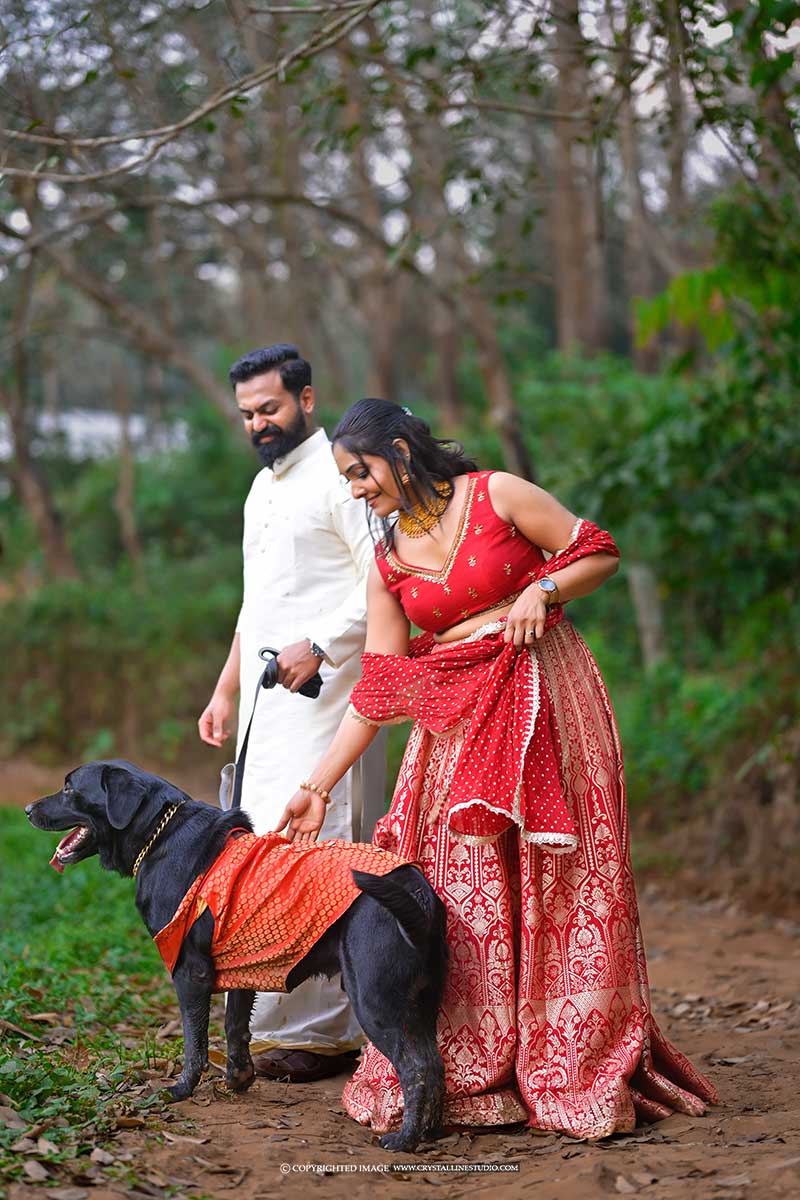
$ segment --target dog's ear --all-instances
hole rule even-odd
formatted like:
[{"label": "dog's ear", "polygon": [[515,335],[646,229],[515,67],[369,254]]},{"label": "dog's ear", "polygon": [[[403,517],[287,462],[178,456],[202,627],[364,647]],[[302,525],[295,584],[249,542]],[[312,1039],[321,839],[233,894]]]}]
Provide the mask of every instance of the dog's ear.
[{"label": "dog's ear", "polygon": [[145,781],[124,768],[105,765],[102,770],[101,784],[106,796],[106,809],[109,822],[114,829],[121,830],[130,825],[150,791]]}]

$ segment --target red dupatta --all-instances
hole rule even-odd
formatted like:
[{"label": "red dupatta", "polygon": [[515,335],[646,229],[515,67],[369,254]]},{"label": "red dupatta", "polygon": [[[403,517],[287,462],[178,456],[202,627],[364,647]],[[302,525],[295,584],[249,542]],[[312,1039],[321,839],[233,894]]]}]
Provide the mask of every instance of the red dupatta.
[{"label": "red dupatta", "polygon": [[[357,715],[370,723],[385,724],[411,719],[437,737],[466,723],[465,737],[442,816],[453,833],[468,841],[492,841],[515,823],[524,839],[557,853],[572,851],[577,845],[577,831],[564,794],[559,768],[560,750],[549,692],[543,687],[535,648],[520,648],[502,640],[503,622],[498,620],[464,641],[437,645],[429,633],[412,640],[408,656],[363,653],[363,676],[352,692],[351,703]],[[593,553],[620,554],[610,534],[584,520],[571,544],[544,563],[534,578],[542,577]],[[547,615],[546,630],[563,619],[562,605],[554,605]]]}]

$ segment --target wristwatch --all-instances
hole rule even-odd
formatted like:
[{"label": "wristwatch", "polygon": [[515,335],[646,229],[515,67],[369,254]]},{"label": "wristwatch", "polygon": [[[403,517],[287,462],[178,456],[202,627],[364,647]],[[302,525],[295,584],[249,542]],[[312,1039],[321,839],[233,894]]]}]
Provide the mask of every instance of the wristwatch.
[{"label": "wristwatch", "polygon": [[545,602],[548,606],[553,603],[557,602],[558,596],[558,586],[553,580],[548,577],[543,577],[537,581],[539,587],[545,594]]},{"label": "wristwatch", "polygon": [[309,640],[311,653],[325,661],[326,659],[326,653],[319,645],[310,639]]}]

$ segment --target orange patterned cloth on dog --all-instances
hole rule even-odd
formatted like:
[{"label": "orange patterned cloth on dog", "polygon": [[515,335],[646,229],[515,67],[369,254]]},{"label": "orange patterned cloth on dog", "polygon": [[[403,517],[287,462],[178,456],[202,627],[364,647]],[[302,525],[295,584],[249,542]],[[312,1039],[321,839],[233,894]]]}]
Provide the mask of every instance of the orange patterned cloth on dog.
[{"label": "orange patterned cloth on dog", "polygon": [[239,988],[285,992],[288,973],[361,893],[350,874],[353,869],[384,876],[408,861],[373,846],[336,840],[310,844],[291,842],[278,833],[257,836],[248,832],[231,838],[207,872],[195,880],[169,923],[153,938],[168,970],[173,973],[183,941],[195,921],[209,907],[216,922],[211,949],[216,971],[215,992]]}]

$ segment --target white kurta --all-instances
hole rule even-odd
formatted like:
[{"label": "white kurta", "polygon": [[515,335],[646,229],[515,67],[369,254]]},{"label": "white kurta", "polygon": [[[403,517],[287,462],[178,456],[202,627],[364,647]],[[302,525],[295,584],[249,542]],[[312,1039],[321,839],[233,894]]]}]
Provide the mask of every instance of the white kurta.
[{"label": "white kurta", "polygon": [[[255,690],[264,665],[257,653],[265,644],[279,649],[308,637],[327,653],[320,671],[324,685],[316,701],[279,687],[260,693],[249,741],[242,793],[242,807],[251,817],[257,834],[271,830],[288,802],[325,752],[347,707],[350,692],[360,676],[360,657],[366,632],[366,576],[374,554],[363,503],[354,501],[339,475],[325,432],[320,429],[284,458],[257,474],[244,507],[244,598],[237,625],[241,650],[239,745],[249,722]],[[279,1046],[333,1053],[355,1048],[365,1041],[338,980],[311,979],[288,995],[258,994],[252,1020],[253,1050]],[[349,774],[334,788],[320,839],[370,840],[375,822],[384,810],[385,740],[379,737]]]}]

